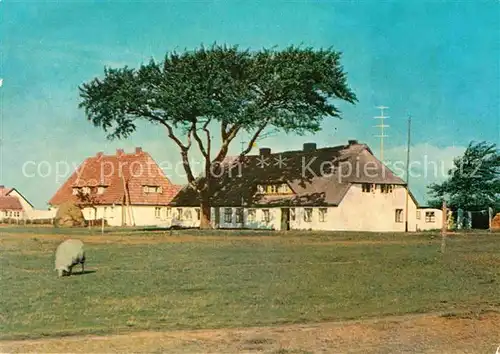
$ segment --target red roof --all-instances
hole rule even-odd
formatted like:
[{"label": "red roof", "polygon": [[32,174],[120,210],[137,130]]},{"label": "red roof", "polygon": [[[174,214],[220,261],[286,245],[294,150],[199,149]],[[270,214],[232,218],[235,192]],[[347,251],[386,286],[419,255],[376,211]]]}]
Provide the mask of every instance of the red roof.
[{"label": "red roof", "polygon": [[13,196],[7,196],[1,195],[0,198],[0,210],[23,210],[22,206],[18,198]]},{"label": "red roof", "polygon": [[[105,155],[99,152],[96,156],[87,158],[61,187],[50,200],[49,204],[55,206],[68,201],[79,203],[79,197],[73,194],[73,188],[90,187],[93,203],[99,205],[120,204],[126,200],[124,191],[128,191],[130,205],[167,205],[182,187],[172,184],[149,154],[136,147],[135,153],[127,154],[120,148],[115,155]],[[148,193],[143,190],[145,186],[160,188],[158,192],[152,192]],[[98,187],[104,187],[102,194],[98,193]]]},{"label": "red roof", "polygon": [[5,186],[1,185],[0,186],[0,196],[6,196],[14,189],[12,188],[6,188]]}]

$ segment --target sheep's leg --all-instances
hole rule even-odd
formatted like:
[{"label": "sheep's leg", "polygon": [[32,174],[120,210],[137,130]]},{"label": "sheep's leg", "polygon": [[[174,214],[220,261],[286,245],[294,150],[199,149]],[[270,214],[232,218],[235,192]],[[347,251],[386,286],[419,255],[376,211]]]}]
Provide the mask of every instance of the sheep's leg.
[{"label": "sheep's leg", "polygon": [[68,274],[69,277],[72,273],[72,267],[69,267]]},{"label": "sheep's leg", "polygon": [[81,262],[82,270],[82,274],[84,274],[84,262]]}]

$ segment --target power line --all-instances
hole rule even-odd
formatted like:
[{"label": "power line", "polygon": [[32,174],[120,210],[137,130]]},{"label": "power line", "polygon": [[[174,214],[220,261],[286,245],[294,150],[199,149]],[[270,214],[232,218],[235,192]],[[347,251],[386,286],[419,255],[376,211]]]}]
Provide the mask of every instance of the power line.
[{"label": "power line", "polygon": [[386,124],[385,123],[385,119],[389,118],[389,116],[384,116],[384,110],[389,108],[390,107],[382,106],[377,106],[376,108],[380,109],[381,112],[379,116],[372,117],[375,119],[380,119],[380,124],[379,124],[373,127],[380,128],[380,133],[379,135],[375,135],[375,137],[380,138],[380,159],[383,163],[384,157],[384,138],[390,137],[389,136],[385,134],[384,128],[388,128],[390,126]]}]

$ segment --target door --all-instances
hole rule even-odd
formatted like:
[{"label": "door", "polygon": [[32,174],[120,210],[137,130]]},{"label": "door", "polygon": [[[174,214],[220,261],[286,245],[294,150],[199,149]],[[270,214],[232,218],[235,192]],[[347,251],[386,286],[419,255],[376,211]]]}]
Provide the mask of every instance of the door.
[{"label": "door", "polygon": [[281,230],[290,230],[290,209],[288,208],[281,208]]},{"label": "door", "polygon": [[219,207],[215,207],[214,210],[214,226],[215,228],[219,228],[220,218],[220,209]]}]

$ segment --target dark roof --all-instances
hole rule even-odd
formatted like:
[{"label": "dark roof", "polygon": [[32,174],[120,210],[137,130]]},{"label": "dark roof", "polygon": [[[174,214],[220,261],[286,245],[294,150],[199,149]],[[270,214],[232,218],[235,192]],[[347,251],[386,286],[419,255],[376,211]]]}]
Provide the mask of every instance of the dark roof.
[{"label": "dark roof", "polygon": [[[230,157],[222,166],[213,183],[211,203],[214,206],[286,206],[301,205],[305,206],[332,205],[339,205],[352,183],[371,183],[405,185],[404,181],[395,175],[375,157],[366,144],[351,143],[353,144],[317,149],[313,151],[289,151],[271,154],[263,157],[256,155],[250,155],[243,157],[241,161]],[[177,206],[195,206],[199,205],[198,193],[191,187],[186,184],[173,199],[170,205]],[[287,183],[293,191],[294,195],[264,195],[256,193],[258,184],[268,184],[270,183]],[[280,155],[284,164],[279,166]],[[264,157],[267,165],[261,165]]]}]

